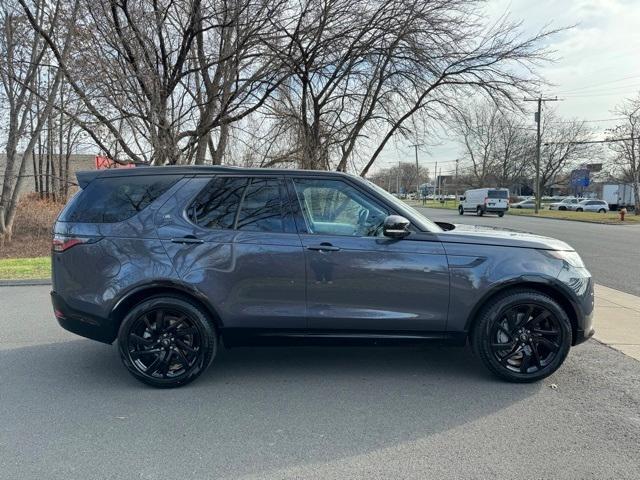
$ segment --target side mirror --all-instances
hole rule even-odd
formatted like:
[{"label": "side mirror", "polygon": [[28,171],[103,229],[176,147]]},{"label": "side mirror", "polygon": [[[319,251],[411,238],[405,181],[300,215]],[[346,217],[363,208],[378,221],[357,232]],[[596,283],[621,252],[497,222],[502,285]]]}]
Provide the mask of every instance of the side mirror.
[{"label": "side mirror", "polygon": [[398,239],[403,238],[410,234],[409,228],[410,226],[410,221],[402,216],[396,215],[390,215],[385,218],[383,226],[383,230],[384,236]]}]

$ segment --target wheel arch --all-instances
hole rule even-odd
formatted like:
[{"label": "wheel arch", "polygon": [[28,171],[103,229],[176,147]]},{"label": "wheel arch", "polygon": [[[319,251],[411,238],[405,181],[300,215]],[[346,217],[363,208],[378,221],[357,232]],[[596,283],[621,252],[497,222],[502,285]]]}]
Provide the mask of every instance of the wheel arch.
[{"label": "wheel arch", "polygon": [[477,320],[478,314],[485,306],[498,296],[508,291],[526,289],[533,290],[547,295],[557,302],[563,309],[569,318],[571,324],[572,336],[572,345],[576,344],[578,329],[578,306],[571,298],[566,290],[559,282],[545,278],[533,278],[527,277],[506,282],[498,285],[489,290],[474,307],[466,321],[465,328],[468,338],[472,333],[473,329]]},{"label": "wheel arch", "polygon": [[115,304],[110,313],[109,317],[113,324],[116,332],[118,331],[122,322],[128,311],[136,305],[148,298],[164,294],[174,296],[185,298],[196,304],[208,313],[213,321],[215,326],[219,331],[224,326],[218,313],[205,296],[192,287],[179,283],[171,281],[159,281],[148,284],[141,285],[134,288],[125,293]]}]

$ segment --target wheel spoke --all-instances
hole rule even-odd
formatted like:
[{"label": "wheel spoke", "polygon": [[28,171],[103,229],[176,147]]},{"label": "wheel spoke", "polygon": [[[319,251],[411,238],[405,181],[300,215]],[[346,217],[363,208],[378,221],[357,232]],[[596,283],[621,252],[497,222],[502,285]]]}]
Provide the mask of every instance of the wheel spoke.
[{"label": "wheel spoke", "polygon": [[530,366],[532,356],[531,353],[526,353],[523,349],[523,356],[522,361],[520,367],[520,373],[527,373]]},{"label": "wheel spoke", "polygon": [[165,378],[168,372],[168,370],[170,366],[170,361],[174,354],[174,350],[169,350],[165,356],[163,360],[159,369],[159,373],[161,374],[163,378]]},{"label": "wheel spoke", "polygon": [[534,342],[531,342],[530,345],[533,354],[533,358],[538,369],[542,369],[542,366],[541,361],[537,347]]},{"label": "wheel spoke", "polygon": [[164,310],[160,309],[156,311],[155,321],[156,323],[156,331],[159,332],[164,331],[165,327],[165,314]]},{"label": "wheel spoke", "polygon": [[555,352],[560,349],[560,345],[559,344],[553,341],[543,337],[540,337],[535,339],[538,344],[542,344],[547,347],[550,351]]},{"label": "wheel spoke", "polygon": [[141,345],[146,346],[150,346],[154,344],[153,340],[143,338],[138,335],[132,332],[129,336],[130,341],[132,341]]},{"label": "wheel spoke", "polygon": [[147,368],[145,372],[148,375],[153,375],[158,369],[161,365],[164,357],[163,352],[164,351],[160,351],[160,352],[155,359]]},{"label": "wheel spoke", "polygon": [[554,329],[550,330],[542,329],[532,329],[532,332],[539,335],[548,335],[557,336],[559,333],[559,331]]},{"label": "wheel spoke", "polygon": [[520,348],[516,345],[510,352],[501,357],[500,358],[500,362],[503,363],[503,364],[521,351],[521,348]]},{"label": "wheel spoke", "polygon": [[185,369],[189,367],[190,363],[188,359],[185,355],[180,348],[176,348],[176,352]]},{"label": "wheel spoke", "polygon": [[183,337],[188,335],[192,335],[195,333],[197,333],[197,329],[194,327],[186,327],[188,328],[177,329],[175,332],[176,336]]},{"label": "wheel spoke", "polygon": [[193,353],[197,352],[197,350],[186,344],[186,343],[179,339],[176,339],[175,342],[179,347],[191,353]]},{"label": "wheel spoke", "polygon": [[529,324],[530,325],[535,325],[539,324],[542,320],[546,319],[550,314],[547,310],[543,310],[542,312],[535,317],[530,321],[526,323],[525,324],[525,325]]},{"label": "wheel spoke", "polygon": [[131,352],[130,351],[130,355],[132,359],[136,359],[141,357],[145,355],[156,354],[156,355],[162,352],[162,349],[158,348],[157,349],[143,350],[139,350]]}]

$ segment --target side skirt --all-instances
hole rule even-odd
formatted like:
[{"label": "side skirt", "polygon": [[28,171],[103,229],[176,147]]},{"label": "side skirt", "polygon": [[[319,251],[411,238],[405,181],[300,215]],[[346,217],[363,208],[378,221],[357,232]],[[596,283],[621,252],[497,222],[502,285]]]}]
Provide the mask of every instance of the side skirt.
[{"label": "side skirt", "polygon": [[378,346],[382,345],[395,346],[438,343],[452,345],[465,346],[467,337],[466,332],[424,332],[402,331],[330,331],[320,330],[300,331],[265,329],[226,328],[221,331],[225,347],[254,346],[301,346],[320,345],[343,346]]}]

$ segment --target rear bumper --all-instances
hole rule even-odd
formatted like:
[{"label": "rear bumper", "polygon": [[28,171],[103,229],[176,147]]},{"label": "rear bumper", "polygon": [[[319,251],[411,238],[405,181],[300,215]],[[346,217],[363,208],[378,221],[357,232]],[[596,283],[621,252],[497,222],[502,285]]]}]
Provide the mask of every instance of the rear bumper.
[{"label": "rear bumper", "polygon": [[90,315],[71,308],[55,291],[51,291],[51,298],[55,317],[61,327],[71,332],[84,337],[104,343],[110,344],[115,340],[117,333],[111,324],[107,320]]}]

